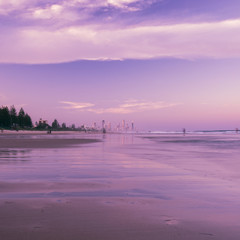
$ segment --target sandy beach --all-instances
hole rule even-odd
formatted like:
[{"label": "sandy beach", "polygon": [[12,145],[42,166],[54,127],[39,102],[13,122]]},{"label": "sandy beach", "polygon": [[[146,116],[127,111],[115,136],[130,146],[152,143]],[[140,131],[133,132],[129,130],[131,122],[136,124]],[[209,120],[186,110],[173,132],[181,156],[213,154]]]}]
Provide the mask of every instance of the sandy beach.
[{"label": "sandy beach", "polygon": [[222,239],[238,239],[236,233],[227,232],[219,226],[210,226],[204,223],[180,222],[173,217],[166,215],[166,210],[158,206],[157,202],[144,199],[131,199],[87,198],[68,198],[64,199],[57,199],[11,200],[1,201],[1,228],[0,226],[1,239],[27,239],[44,239],[48,240],[57,239],[63,240],[68,239],[114,239],[118,240],[125,239],[163,239],[167,240],[174,239],[183,240]]},{"label": "sandy beach", "polygon": [[97,140],[93,139],[60,139],[62,138],[56,139],[47,138],[41,139],[17,139],[7,138],[9,139],[0,138],[0,148],[5,148],[10,149],[19,148],[23,149],[28,148],[61,148],[80,144],[84,144],[97,142]]},{"label": "sandy beach", "polygon": [[[172,145],[166,144],[161,151],[162,159],[159,163],[159,147],[156,159],[149,155],[155,153],[155,146],[151,140],[133,136],[100,136],[74,136],[65,137],[60,135],[56,139],[51,136],[40,137],[36,135],[22,139],[18,136],[12,137],[0,137],[0,163],[1,167],[0,182],[0,240],[25,240],[40,239],[51,240],[55,239],[64,240],[94,240],[98,239],[135,240],[194,240],[238,240],[240,236],[239,223],[239,210],[238,203],[239,191],[235,187],[239,181],[234,182],[232,173],[225,176],[225,180],[211,174],[210,169],[212,163],[202,160],[202,165],[209,164],[209,169],[204,174],[210,175],[203,177],[201,167],[198,173],[188,161],[194,156],[175,148],[174,156],[182,155],[181,159],[185,159],[180,168],[173,160],[167,160],[170,155],[164,158],[162,153],[168,154]],[[163,145],[166,138],[159,138]],[[170,137],[166,141],[177,139]],[[178,141],[182,141],[182,137],[177,137]],[[230,175],[232,180],[227,179]],[[23,153],[25,147],[27,151]]]}]

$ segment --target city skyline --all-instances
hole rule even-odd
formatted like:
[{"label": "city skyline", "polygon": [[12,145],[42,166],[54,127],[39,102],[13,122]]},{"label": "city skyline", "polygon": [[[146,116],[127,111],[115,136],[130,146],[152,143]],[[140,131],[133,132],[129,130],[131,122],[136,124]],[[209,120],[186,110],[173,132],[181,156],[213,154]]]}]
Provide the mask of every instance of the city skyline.
[{"label": "city skyline", "polygon": [[56,118],[61,122],[80,124],[91,125],[95,122],[101,123],[102,119],[115,125],[124,119],[134,123],[138,130],[180,130],[184,127],[188,130],[213,129],[234,129],[240,126],[240,104],[238,95],[240,70],[240,48],[239,43],[240,31],[239,0],[220,1],[162,0],[143,1],[139,0],[76,0],[64,1],[31,0],[11,1],[0,0],[0,29],[1,33],[0,44],[0,104],[8,106],[14,105],[19,110],[22,106],[32,117],[34,122],[42,118],[51,122]]}]

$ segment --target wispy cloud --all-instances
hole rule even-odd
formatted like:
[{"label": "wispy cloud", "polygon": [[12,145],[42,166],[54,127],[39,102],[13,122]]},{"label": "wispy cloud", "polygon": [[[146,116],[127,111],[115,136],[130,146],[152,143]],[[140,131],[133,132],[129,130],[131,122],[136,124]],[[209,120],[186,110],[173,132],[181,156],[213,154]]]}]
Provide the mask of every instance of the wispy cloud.
[{"label": "wispy cloud", "polygon": [[31,1],[27,0],[0,0],[0,15],[6,15],[11,12],[17,10],[22,9]]},{"label": "wispy cloud", "polygon": [[21,11],[21,10],[25,12],[32,13],[32,16],[37,17],[43,18],[47,18],[51,16],[54,17],[55,13],[64,10],[71,11],[73,14],[77,10],[82,10],[87,11],[91,10],[96,10],[100,8],[112,8],[112,7],[120,9],[129,11],[133,11],[140,10],[141,8],[154,2],[157,0],[60,0],[56,1],[46,0],[0,0],[0,15],[6,15],[14,11]]},{"label": "wispy cloud", "polygon": [[[221,21],[207,22],[186,22],[175,24],[171,21],[165,21],[163,25],[159,18],[146,23],[140,19],[134,19],[138,15],[130,14],[134,11],[140,11],[150,6],[155,2],[165,1],[163,0],[61,0],[56,1],[48,0],[0,0],[0,18],[6,18],[11,23],[9,27],[5,25],[0,27],[1,32],[0,45],[0,63],[53,63],[66,62],[78,60],[121,59],[146,59],[168,57],[191,59],[198,58],[225,58],[240,57],[240,19],[230,19]],[[116,17],[121,11],[131,15],[132,23],[129,24],[118,17],[111,21],[115,13]]]},{"label": "wispy cloud", "polygon": [[43,8],[39,8],[35,9],[32,13],[34,18],[47,19],[58,17],[62,14],[64,9],[62,5],[54,4],[53,5]]},{"label": "wispy cloud", "polygon": [[80,102],[82,103],[76,102],[64,101],[60,101],[60,103],[65,105],[64,108],[67,109],[83,109],[87,108],[92,107],[95,105],[91,103],[86,103]]},{"label": "wispy cloud", "polygon": [[161,101],[143,101],[133,100],[129,100],[117,106],[109,107],[99,107],[94,104],[90,103],[79,103],[63,101],[59,102],[68,106],[64,106],[64,108],[69,109],[73,109],[77,110],[90,112],[98,114],[108,113],[119,114],[127,114],[136,112],[140,112],[154,110],[165,108],[173,107],[182,104],[180,103],[168,103]]},{"label": "wispy cloud", "polygon": [[1,37],[0,54],[0,62],[39,63],[45,63],[64,62],[82,59],[145,59],[167,57],[172,57],[189,59],[206,57],[217,58],[240,57],[240,19],[208,23],[180,24],[160,26],[139,26],[119,28],[95,25],[81,26],[74,26],[63,28],[57,30],[39,29],[30,27],[6,34]]}]

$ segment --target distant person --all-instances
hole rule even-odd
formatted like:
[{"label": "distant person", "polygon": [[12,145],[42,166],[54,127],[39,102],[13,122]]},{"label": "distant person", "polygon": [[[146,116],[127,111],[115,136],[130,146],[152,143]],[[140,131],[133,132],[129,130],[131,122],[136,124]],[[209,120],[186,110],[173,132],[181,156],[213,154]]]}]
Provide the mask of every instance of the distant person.
[{"label": "distant person", "polygon": [[186,129],[184,127],[183,129],[183,135],[185,136],[186,133]]},{"label": "distant person", "polygon": [[238,135],[239,130],[240,129],[236,128],[236,132]]}]

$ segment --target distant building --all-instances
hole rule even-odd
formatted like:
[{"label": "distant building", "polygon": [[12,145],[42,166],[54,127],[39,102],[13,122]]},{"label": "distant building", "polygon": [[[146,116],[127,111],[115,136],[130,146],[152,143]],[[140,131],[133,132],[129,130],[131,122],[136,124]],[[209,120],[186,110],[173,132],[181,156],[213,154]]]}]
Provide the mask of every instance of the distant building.
[{"label": "distant building", "polygon": [[112,126],[111,128],[111,122],[109,122],[107,126],[107,130],[110,131],[111,131]]},{"label": "distant building", "polygon": [[93,129],[97,130],[95,129],[97,129],[97,125],[95,121],[93,124]]},{"label": "distant building", "polygon": [[103,133],[106,133],[105,124],[105,120],[102,120],[102,129]]},{"label": "distant building", "polygon": [[40,120],[38,122],[36,127],[40,129],[47,129],[49,126],[47,120],[43,120],[41,117]]},{"label": "distant building", "polygon": [[124,132],[125,128],[125,120],[122,120],[122,129]]},{"label": "distant building", "polygon": [[44,119],[40,118],[39,123],[39,125],[47,125],[48,124],[47,120],[42,120]]}]

